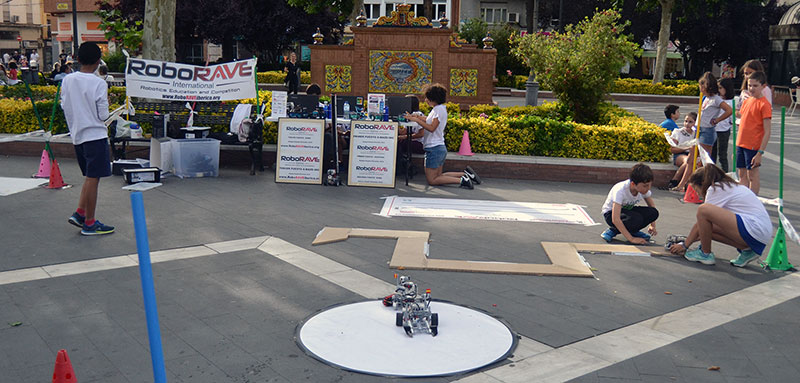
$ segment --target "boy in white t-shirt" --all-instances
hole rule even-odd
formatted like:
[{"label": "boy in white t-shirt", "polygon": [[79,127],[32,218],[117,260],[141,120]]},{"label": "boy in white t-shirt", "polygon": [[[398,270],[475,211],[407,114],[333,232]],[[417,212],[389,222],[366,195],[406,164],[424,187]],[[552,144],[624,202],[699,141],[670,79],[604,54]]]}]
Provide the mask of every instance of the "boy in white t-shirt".
[{"label": "boy in white t-shirt", "polygon": [[108,133],[104,122],[109,116],[109,107],[106,82],[93,74],[100,62],[101,50],[94,42],[82,43],[78,51],[78,58],[81,64],[80,71],[65,76],[62,82],[62,96],[61,103],[76,153],[76,157],[85,179],[79,199],[77,210],[68,218],[68,222],[81,228],[81,235],[95,235],[110,234],[114,232],[114,227],[106,225],[95,219],[99,179],[111,175]]},{"label": "boy in white t-shirt", "polygon": [[[630,242],[634,244],[647,244],[652,235],[657,235],[655,222],[659,214],[652,199],[650,190],[654,176],[651,169],[643,163],[637,163],[631,170],[628,180],[622,181],[614,185],[608,194],[602,210],[605,220],[610,227],[600,235],[606,242],[610,242],[618,234],[622,234]],[[635,206],[642,200],[646,202],[647,206]],[[647,227],[649,234],[640,230]]]}]

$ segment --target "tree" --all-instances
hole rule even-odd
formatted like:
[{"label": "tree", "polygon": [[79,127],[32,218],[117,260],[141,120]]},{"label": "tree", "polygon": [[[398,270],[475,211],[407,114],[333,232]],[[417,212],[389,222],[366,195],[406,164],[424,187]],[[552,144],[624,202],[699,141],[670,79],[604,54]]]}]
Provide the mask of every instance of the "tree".
[{"label": "tree", "polygon": [[141,48],[143,28],[141,20],[131,20],[124,18],[119,10],[106,10],[100,9],[94,13],[102,20],[98,28],[104,31],[104,35],[109,41],[113,41],[119,48],[123,48],[129,51],[132,55],[136,55]]},{"label": "tree", "polygon": [[629,23],[618,24],[621,14],[613,10],[604,10],[596,13],[591,19],[587,18],[575,25],[568,25],[563,33],[539,33],[525,36],[514,40],[513,53],[527,62],[540,82],[551,90],[565,107],[573,112],[573,117],[576,122],[587,123],[595,122],[599,116],[599,104],[612,87],[614,82],[619,76],[619,71],[627,62],[631,62],[640,52],[638,45],[631,41],[629,35],[623,34],[623,30]]},{"label": "tree", "polygon": [[488,24],[480,18],[472,18],[465,21],[459,25],[459,36],[471,43],[478,44],[481,46],[481,41],[486,35],[489,29]]},{"label": "tree", "polygon": [[145,7],[144,18],[144,25],[142,39],[142,48],[143,58],[148,59],[175,62],[175,27],[176,5],[177,0],[147,0]]},{"label": "tree", "polygon": [[675,0],[659,0],[661,11],[660,30],[659,30],[655,65],[653,79],[653,84],[659,83],[663,81],[666,65],[667,53],[673,9],[675,4]]},{"label": "tree", "polygon": [[[318,26],[325,36],[325,43],[334,43],[339,41],[343,27],[336,14],[326,11],[316,14],[308,14],[304,8],[290,6],[286,0],[232,0],[225,2],[213,0],[176,0],[175,36],[176,48],[188,46],[193,42],[203,39],[223,46],[223,61],[233,60],[235,38],[241,38],[240,43],[248,50],[255,53],[259,58],[259,67],[275,67],[283,51],[299,42],[310,43],[314,32]],[[119,10],[124,17],[132,21],[143,20],[145,0],[118,0],[111,5],[99,3],[101,10]],[[186,57],[183,53],[178,57]]]}]

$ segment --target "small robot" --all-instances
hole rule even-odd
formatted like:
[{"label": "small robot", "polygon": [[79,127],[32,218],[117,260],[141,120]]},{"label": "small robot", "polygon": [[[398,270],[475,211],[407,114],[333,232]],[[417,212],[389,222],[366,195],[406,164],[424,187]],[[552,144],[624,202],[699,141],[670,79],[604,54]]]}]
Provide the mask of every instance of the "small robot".
[{"label": "small robot", "polygon": [[396,313],[396,326],[403,327],[405,333],[412,338],[414,333],[428,333],[434,336],[438,335],[438,313],[431,313],[430,306],[431,298],[430,289],[426,289],[425,293],[420,295],[417,292],[417,285],[407,276],[398,276],[395,273],[396,283],[396,287],[394,293],[383,298],[383,304],[387,307],[392,307],[399,312]]},{"label": "small robot", "polygon": [[666,250],[670,250],[672,246],[681,242],[685,242],[685,241],[687,237],[685,236],[672,234],[668,236],[664,246]]}]

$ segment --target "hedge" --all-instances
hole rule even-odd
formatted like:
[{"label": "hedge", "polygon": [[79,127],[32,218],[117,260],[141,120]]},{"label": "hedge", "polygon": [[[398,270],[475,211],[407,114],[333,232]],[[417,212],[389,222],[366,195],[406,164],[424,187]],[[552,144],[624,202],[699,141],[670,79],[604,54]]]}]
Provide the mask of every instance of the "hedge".
[{"label": "hedge", "polygon": [[[621,78],[616,80],[611,92],[612,93],[643,94],[669,95],[699,96],[699,86],[697,81],[685,80],[665,80],[657,84],[652,84],[652,80],[643,79]],[[526,82],[528,77],[520,75],[511,76],[503,75],[498,75],[498,81],[497,86],[502,87],[508,87],[524,91]],[[540,90],[549,90],[544,87],[540,85]]]},{"label": "hedge", "polygon": [[[449,151],[458,151],[464,130],[469,131],[473,152],[485,153],[635,161],[668,162],[670,158],[668,146],[663,137],[663,129],[609,103],[602,104],[602,121],[600,125],[590,125],[576,124],[569,119],[569,112],[556,102],[551,102],[538,106],[522,106],[503,108],[491,105],[477,105],[462,113],[458,104],[447,103],[448,123],[445,140]],[[38,125],[29,100],[22,98],[0,98],[0,133],[18,134],[38,129]],[[271,144],[277,143],[277,123],[267,121],[264,125],[264,143]],[[51,99],[37,102],[38,109],[47,127],[53,103]],[[62,133],[68,131],[59,105],[54,123],[55,133]],[[263,115],[268,116],[271,112],[271,91],[259,91],[259,99],[267,104]],[[114,88],[109,92],[119,101],[112,104],[112,109],[124,101],[124,88]],[[40,87],[33,92],[46,97],[55,87]],[[215,132],[226,132],[230,128],[227,124],[211,127]],[[255,103],[254,99],[227,101],[225,103]],[[15,94],[16,90],[3,89],[0,95]],[[144,132],[150,132],[150,124],[143,124]],[[430,108],[423,104],[421,108],[427,113]]]},{"label": "hedge", "polygon": [[[537,107],[517,107],[518,115],[509,113],[510,108],[500,109],[495,106],[483,105],[474,106],[463,116],[449,115],[445,138],[448,151],[458,151],[464,130],[468,131],[473,152],[484,153],[615,160],[661,162],[669,162],[670,157],[668,144],[663,138],[663,129],[611,104],[603,104],[604,125],[585,125],[554,118],[564,113],[558,103],[548,103]],[[482,113],[487,117],[478,117]]]}]

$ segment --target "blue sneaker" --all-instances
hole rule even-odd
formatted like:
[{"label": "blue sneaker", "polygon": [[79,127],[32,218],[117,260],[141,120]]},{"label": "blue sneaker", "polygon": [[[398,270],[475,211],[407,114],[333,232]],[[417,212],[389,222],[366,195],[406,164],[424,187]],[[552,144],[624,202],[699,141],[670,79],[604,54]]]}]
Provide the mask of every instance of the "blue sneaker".
[{"label": "blue sneaker", "polygon": [[614,237],[620,233],[617,230],[612,228],[607,228],[600,236],[607,242],[611,242]]},{"label": "blue sneaker", "polygon": [[642,231],[638,231],[638,232],[632,234],[633,237],[636,237],[645,239],[646,241],[650,241],[651,237],[649,234]]},{"label": "blue sneaker", "polygon": [[99,235],[110,234],[114,232],[114,226],[108,226],[103,224],[97,219],[92,226],[88,226],[84,223],[82,226],[81,234],[86,236]]},{"label": "blue sneaker", "polygon": [[68,222],[73,225],[79,228],[83,228],[84,223],[85,221],[85,217],[80,215],[76,212],[75,212],[68,218]]},{"label": "blue sneaker", "polygon": [[749,263],[757,259],[761,256],[750,249],[740,251],[738,257],[735,259],[730,261],[730,264],[736,267],[745,267]]},{"label": "blue sneaker", "polygon": [[695,262],[699,262],[708,265],[715,265],[715,260],[713,252],[708,253],[704,253],[701,249],[697,248],[699,249],[691,250],[687,251],[684,256],[687,260]]}]

